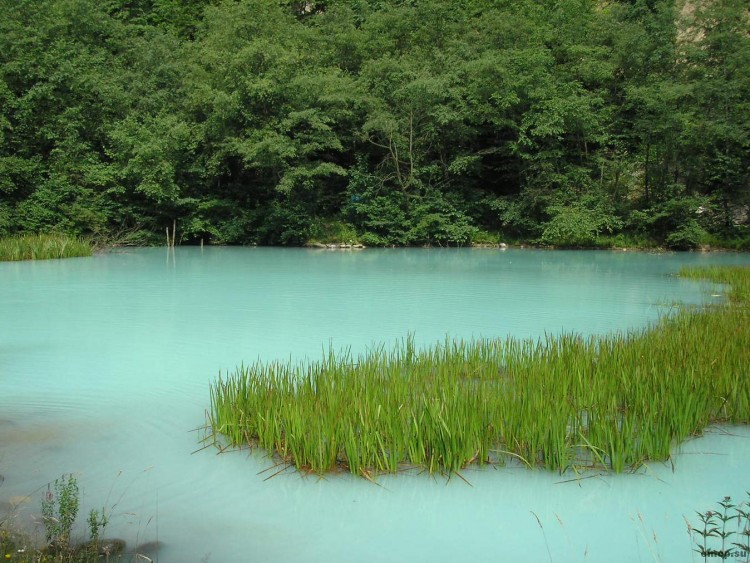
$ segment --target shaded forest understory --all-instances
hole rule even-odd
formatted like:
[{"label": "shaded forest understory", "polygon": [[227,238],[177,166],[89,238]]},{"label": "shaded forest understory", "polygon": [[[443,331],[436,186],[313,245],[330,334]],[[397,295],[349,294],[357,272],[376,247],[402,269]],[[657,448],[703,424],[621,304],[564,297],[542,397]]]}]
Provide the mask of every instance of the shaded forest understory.
[{"label": "shaded forest understory", "polygon": [[58,231],[106,243],[143,244],[161,240],[176,220],[181,242],[298,245],[312,239],[356,240],[371,245],[447,245],[520,240],[552,245],[577,246],[641,242],[681,249],[706,244],[750,248],[750,16],[745,0],[343,0],[297,2],[285,0],[0,0],[0,237],[25,233]]}]

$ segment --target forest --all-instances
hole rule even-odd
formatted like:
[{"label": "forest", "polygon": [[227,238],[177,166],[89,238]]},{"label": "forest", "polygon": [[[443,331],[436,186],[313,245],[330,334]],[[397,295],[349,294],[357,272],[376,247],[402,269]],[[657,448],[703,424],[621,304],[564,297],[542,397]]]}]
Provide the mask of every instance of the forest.
[{"label": "forest", "polygon": [[0,0],[0,237],[57,231],[107,244],[162,243],[165,230],[175,224],[180,243],[301,245],[314,240],[357,241],[370,246],[411,245],[455,246],[504,241],[568,247],[635,245],[687,249],[706,245],[748,249],[750,241],[750,11],[742,0]]}]

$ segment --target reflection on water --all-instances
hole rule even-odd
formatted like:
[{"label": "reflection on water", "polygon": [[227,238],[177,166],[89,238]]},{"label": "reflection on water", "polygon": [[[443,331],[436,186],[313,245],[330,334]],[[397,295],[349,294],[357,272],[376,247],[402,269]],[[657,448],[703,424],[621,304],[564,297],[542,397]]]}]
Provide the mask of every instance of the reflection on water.
[{"label": "reflection on water", "polygon": [[641,328],[664,314],[675,300],[694,303],[710,298],[698,284],[673,277],[682,264],[750,263],[750,256],[737,254],[665,254],[507,250],[376,250],[337,252],[298,249],[182,248],[128,250],[91,258],[0,265],[0,439],[1,509],[14,497],[33,497],[18,507],[17,521],[33,529],[42,489],[62,473],[77,473],[83,496],[82,514],[105,505],[111,514],[110,534],[125,537],[131,546],[159,542],[158,561],[462,561],[651,561],[686,561],[693,555],[685,521],[728,494],[740,500],[749,485],[750,433],[746,427],[710,430],[705,437],[684,443],[670,462],[649,464],[634,475],[557,474],[514,467],[465,471],[466,482],[409,473],[379,478],[379,486],[342,474],[321,478],[285,471],[273,477],[272,461],[259,452],[233,452],[218,456],[210,449],[195,453],[208,401],[208,385],[219,373],[256,359],[317,358],[327,345],[349,346],[354,352],[413,333],[422,346],[446,337],[534,337],[564,331],[594,333]]}]

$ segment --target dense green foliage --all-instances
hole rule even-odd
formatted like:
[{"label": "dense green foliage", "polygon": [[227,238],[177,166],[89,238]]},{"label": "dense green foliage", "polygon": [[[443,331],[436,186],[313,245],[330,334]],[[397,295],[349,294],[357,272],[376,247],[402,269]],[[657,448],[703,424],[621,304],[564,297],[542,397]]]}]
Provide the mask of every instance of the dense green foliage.
[{"label": "dense green foliage", "polygon": [[135,0],[0,0],[0,236],[55,230],[102,240],[141,243],[161,239],[175,219],[182,242],[300,244],[333,221],[367,244],[464,244],[494,234],[555,245],[596,245],[616,234],[683,249],[720,240],[747,247],[750,164],[750,23],[745,0],[437,0]]},{"label": "dense green foliage", "polygon": [[283,462],[318,474],[341,467],[370,478],[377,472],[395,472],[410,466],[437,472],[453,472],[473,463],[503,462],[509,455],[527,464],[561,471],[582,466],[605,466],[619,472],[652,459],[667,460],[675,445],[714,422],[750,423],[750,380],[745,373],[750,361],[750,268],[686,271],[684,275],[732,284],[731,303],[703,310],[687,308],[665,318],[654,328],[633,333],[587,338],[573,335],[551,336],[536,341],[511,338],[505,340],[453,341],[417,351],[410,339],[390,350],[378,347],[358,356],[330,353],[319,362],[259,362],[249,367],[243,366],[211,387],[210,429],[212,441],[237,446],[259,446],[278,455]]},{"label": "dense green foliage", "polygon": [[66,258],[92,256],[92,248],[89,243],[79,239],[64,235],[20,235],[0,239],[0,261],[12,261]]}]

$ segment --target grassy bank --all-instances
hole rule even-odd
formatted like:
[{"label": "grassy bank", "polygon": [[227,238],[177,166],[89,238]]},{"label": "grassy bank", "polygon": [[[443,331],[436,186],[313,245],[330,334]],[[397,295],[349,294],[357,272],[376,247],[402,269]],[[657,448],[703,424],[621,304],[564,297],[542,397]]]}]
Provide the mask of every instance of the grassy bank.
[{"label": "grassy bank", "polygon": [[498,246],[503,243],[510,246],[568,249],[597,249],[602,250],[613,249],[652,250],[656,249],[669,250],[724,250],[739,251],[750,250],[750,232],[739,228],[734,236],[711,235],[703,230],[690,231],[690,236],[675,237],[668,240],[653,237],[641,232],[593,233],[580,232],[575,229],[554,236],[550,235],[530,237],[507,232],[493,231],[476,228],[468,231],[466,238],[444,240],[439,238],[426,241],[420,239],[395,241],[366,231],[359,230],[351,223],[332,218],[318,220],[311,226],[306,242],[306,246],[313,246],[317,243],[361,243],[369,247],[389,247],[394,245],[398,247],[422,246],[445,247]]},{"label": "grassy bank", "polygon": [[[21,563],[93,563],[101,561],[125,561],[123,551],[126,543],[118,539],[103,539],[101,534],[106,527],[109,519],[104,510],[92,509],[87,516],[88,539],[76,541],[74,537],[74,526],[79,513],[80,499],[78,481],[74,475],[67,474],[47,485],[47,490],[42,496],[40,521],[44,528],[44,542],[13,525],[15,516],[11,514],[4,516],[0,514],[0,560]],[[127,561],[134,561],[141,558],[146,561],[152,561],[148,557],[134,553]]]},{"label": "grassy bank", "polygon": [[431,472],[454,472],[472,463],[501,463],[510,456],[530,465],[561,471],[574,466],[603,466],[619,472],[648,460],[666,460],[675,445],[714,422],[750,423],[750,312],[750,269],[746,268],[685,269],[683,275],[732,285],[731,303],[706,309],[686,308],[662,319],[654,328],[625,334],[586,338],[575,335],[551,336],[535,341],[510,338],[504,340],[450,341],[419,351],[409,337],[392,348],[380,347],[358,356],[330,351],[318,362],[269,362],[240,367],[211,386],[209,423],[214,441],[263,448],[303,470],[321,473],[342,468],[364,476],[416,466]]},{"label": "grassy bank", "polygon": [[80,239],[60,234],[41,234],[39,235],[28,235],[9,237],[0,239],[0,261],[9,261],[55,259],[88,256],[92,256],[92,248],[89,243]]}]

